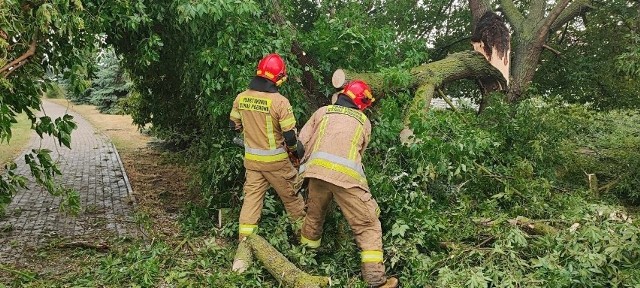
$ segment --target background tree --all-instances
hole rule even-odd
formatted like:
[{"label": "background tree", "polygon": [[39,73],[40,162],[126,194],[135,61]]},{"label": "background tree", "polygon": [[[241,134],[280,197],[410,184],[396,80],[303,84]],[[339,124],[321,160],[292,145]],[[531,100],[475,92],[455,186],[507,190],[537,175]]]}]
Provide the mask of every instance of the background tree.
[{"label": "background tree", "polygon": [[543,54],[540,69],[534,79],[533,89],[538,93],[559,96],[572,103],[588,103],[598,109],[634,108],[640,106],[640,100],[637,95],[640,91],[640,82],[634,80],[638,78],[636,65],[637,61],[637,54],[639,26],[638,21],[640,7],[637,2],[622,0],[603,2],[585,17],[581,18],[550,35],[549,44],[559,49],[555,52],[549,51]]},{"label": "background tree", "polygon": [[98,55],[97,64],[97,71],[91,87],[88,92],[90,99],[89,103],[96,106],[100,112],[110,114],[123,114],[122,108],[118,105],[119,100],[129,96],[132,89],[132,83],[128,75],[120,65],[120,60],[112,49],[105,49]]}]

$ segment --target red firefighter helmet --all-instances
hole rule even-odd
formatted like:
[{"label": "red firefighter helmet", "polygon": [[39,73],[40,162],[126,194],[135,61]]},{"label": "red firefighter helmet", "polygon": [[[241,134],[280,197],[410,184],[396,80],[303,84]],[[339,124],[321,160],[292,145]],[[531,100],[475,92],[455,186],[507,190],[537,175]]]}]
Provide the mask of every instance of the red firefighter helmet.
[{"label": "red firefighter helmet", "polygon": [[281,56],[276,53],[266,55],[264,58],[262,58],[258,64],[257,71],[256,75],[265,78],[271,81],[277,85],[275,86],[279,86],[287,80],[286,70],[286,66]]},{"label": "red firefighter helmet", "polygon": [[341,93],[346,95],[351,98],[354,103],[358,108],[358,109],[362,111],[369,107],[375,100],[371,92],[370,88],[364,81],[358,80],[354,80],[345,86]]}]

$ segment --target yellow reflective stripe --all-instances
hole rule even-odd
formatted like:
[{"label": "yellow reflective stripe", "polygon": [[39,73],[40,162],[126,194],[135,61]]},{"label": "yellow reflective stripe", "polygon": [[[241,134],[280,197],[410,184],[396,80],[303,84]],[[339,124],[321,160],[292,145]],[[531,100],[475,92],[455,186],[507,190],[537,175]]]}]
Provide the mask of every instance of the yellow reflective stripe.
[{"label": "yellow reflective stripe", "polygon": [[319,148],[320,143],[325,133],[326,128],[328,120],[328,118],[325,114],[322,119],[320,125],[318,138],[317,138],[313,148],[311,152],[314,152],[318,150]]},{"label": "yellow reflective stripe", "polygon": [[245,153],[245,159],[248,160],[256,161],[261,162],[276,162],[281,161],[288,158],[288,154],[287,153],[283,153],[272,155],[259,155],[246,152]]},{"label": "yellow reflective stripe", "polygon": [[328,169],[336,171],[349,176],[363,183],[367,182],[366,178],[362,177],[358,172],[350,168],[340,164],[334,163],[324,159],[316,158],[310,160],[307,166],[317,165]]},{"label": "yellow reflective stripe", "polygon": [[363,130],[362,126],[358,126],[355,133],[354,137],[353,137],[351,142],[351,146],[348,158],[350,160],[355,160],[358,152],[358,146],[361,135],[363,131]]},{"label": "yellow reflective stripe", "polygon": [[291,116],[291,117],[285,119],[281,121],[280,120],[280,125],[283,131],[284,130],[288,130],[290,129],[285,129],[291,126],[295,126],[296,122],[296,121],[295,117]]},{"label": "yellow reflective stripe", "polygon": [[317,240],[312,240],[305,237],[301,235],[301,241],[300,239],[301,244],[305,245],[311,248],[316,248],[320,247],[321,243],[321,238]]},{"label": "yellow reflective stripe", "polygon": [[241,119],[241,115],[235,108],[231,110],[230,117],[231,118],[237,119]]},{"label": "yellow reflective stripe", "polygon": [[383,253],[382,251],[374,250],[366,250],[361,252],[361,262],[364,263],[379,263],[383,262]]},{"label": "yellow reflective stripe", "polygon": [[239,234],[242,235],[248,235],[253,234],[258,227],[258,225],[254,224],[240,224],[239,227]]},{"label": "yellow reflective stripe", "polygon": [[271,115],[267,115],[266,118],[266,123],[267,135],[268,139],[269,147],[271,150],[276,149],[276,145],[275,138],[273,130],[273,123]]}]

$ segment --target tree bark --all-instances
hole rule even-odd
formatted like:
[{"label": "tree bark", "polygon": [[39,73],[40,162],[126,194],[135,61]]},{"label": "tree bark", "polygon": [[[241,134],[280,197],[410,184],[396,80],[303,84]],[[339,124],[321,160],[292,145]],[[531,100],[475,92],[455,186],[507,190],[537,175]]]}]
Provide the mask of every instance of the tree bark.
[{"label": "tree bark", "polygon": [[28,60],[31,56],[35,55],[36,50],[37,46],[37,36],[34,36],[34,38],[30,44],[28,49],[27,50],[27,51],[17,58],[7,64],[1,68],[0,69],[0,73],[3,73],[3,78],[5,78],[10,74],[16,69],[23,65],[24,65],[24,61]]},{"label": "tree bark", "polygon": [[472,31],[475,31],[477,24],[482,16],[487,12],[492,11],[490,3],[488,0],[469,0],[469,4],[472,15]]},{"label": "tree bark", "polygon": [[526,17],[517,9],[512,0],[501,0],[502,8],[507,18],[514,30],[514,55],[511,70],[512,76],[507,98],[509,102],[514,102],[520,99],[533,79],[539,62],[541,53],[548,37],[549,33],[559,28],[577,16],[588,11],[591,6],[591,0],[578,0],[569,5],[570,0],[561,0],[550,10],[546,16],[542,12],[546,7],[546,2],[538,0],[532,1],[529,13]]},{"label": "tree bark", "polygon": [[278,251],[265,240],[265,239],[254,233],[248,236],[244,242],[248,243],[257,259],[261,261],[265,267],[272,275],[275,278],[286,287],[301,288],[307,288],[326,287],[330,285],[330,277],[312,276],[302,271],[290,262]]},{"label": "tree bark", "polygon": [[232,266],[232,271],[239,273],[243,273],[252,265],[253,261],[253,255],[250,247],[246,241],[241,241],[238,246],[234,259]]},{"label": "tree bark", "polygon": [[[499,70],[489,64],[481,53],[474,51],[466,51],[449,55],[447,58],[412,68],[409,72],[411,78],[409,84],[406,88],[418,88],[411,105],[409,114],[423,112],[427,111],[435,89],[451,82],[462,79],[477,79],[487,77],[498,79],[506,86],[506,82]],[[380,98],[385,96],[387,92],[397,88],[392,82],[385,78],[385,75],[380,73],[358,73],[346,70],[339,69],[334,72],[333,82],[335,88],[339,88],[344,86],[348,81],[356,79],[363,80],[369,84],[375,97]],[[408,114],[404,121],[408,121]]]}]

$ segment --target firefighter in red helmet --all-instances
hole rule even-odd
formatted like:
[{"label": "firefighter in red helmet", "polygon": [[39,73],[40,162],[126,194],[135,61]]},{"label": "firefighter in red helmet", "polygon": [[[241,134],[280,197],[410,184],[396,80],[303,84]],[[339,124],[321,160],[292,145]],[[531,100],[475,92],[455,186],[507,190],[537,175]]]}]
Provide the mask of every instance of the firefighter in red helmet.
[{"label": "firefighter in red helmet", "polygon": [[295,192],[293,183],[297,176],[297,170],[292,163],[304,155],[304,148],[297,138],[296,121],[289,101],[277,91],[287,78],[285,61],[277,54],[268,54],[258,63],[256,75],[249,84],[249,89],[237,95],[230,113],[230,128],[243,133],[245,149],[244,165],[246,169],[246,178],[243,190],[244,198],[239,219],[239,236],[240,240],[256,231],[261,215],[265,194],[269,187],[272,186],[282,201],[287,212],[293,221],[301,221],[305,215],[305,206],[303,198]]},{"label": "firefighter in red helmet", "polygon": [[371,133],[371,123],[362,111],[369,107],[375,100],[368,85],[362,81],[357,80],[348,83],[338,95],[335,105],[323,106],[315,112],[301,130],[300,139],[306,150],[300,172],[308,181],[307,214],[304,221],[301,233],[301,243],[315,249],[320,246],[326,213],[332,198],[337,203],[352,229],[358,246],[361,250],[361,269],[363,279],[372,287],[398,287],[397,278],[386,278],[383,260],[382,229],[378,218],[380,210],[377,203],[370,192],[362,164],[362,156],[369,142]]}]

